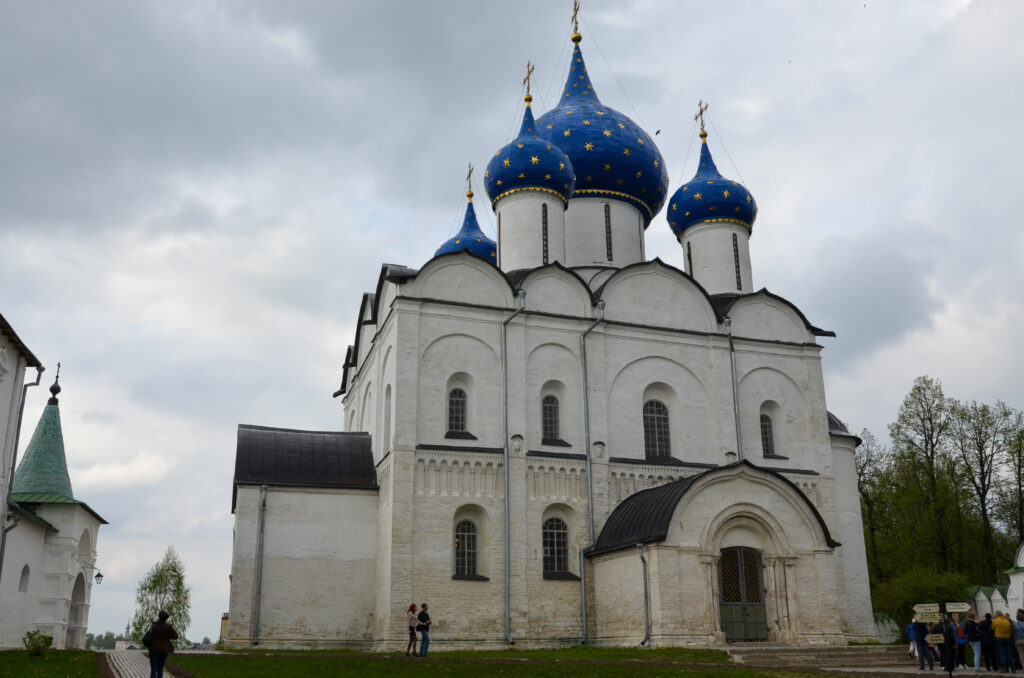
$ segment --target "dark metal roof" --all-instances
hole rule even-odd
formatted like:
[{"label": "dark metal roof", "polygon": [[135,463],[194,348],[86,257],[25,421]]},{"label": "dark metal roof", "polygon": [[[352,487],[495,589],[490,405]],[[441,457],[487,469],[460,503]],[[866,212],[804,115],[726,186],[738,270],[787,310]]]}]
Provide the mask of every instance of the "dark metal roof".
[{"label": "dark metal roof", "polygon": [[232,511],[234,511],[236,490],[239,485],[267,485],[297,487],[345,488],[377,490],[378,486],[372,455],[370,434],[362,432],[326,432],[293,430],[241,424],[238,428],[235,471],[233,484]]},{"label": "dark metal roof", "polygon": [[842,545],[832,538],[826,524],[814,505],[794,483],[777,472],[757,466],[745,459],[732,464],[707,470],[702,473],[663,485],[638,492],[626,498],[614,510],[603,527],[594,548],[588,555],[593,555],[632,547],[639,543],[661,542],[666,539],[672,516],[681,498],[699,478],[740,465],[746,465],[759,471],[775,476],[791,487],[809,506],[822,530],[827,544],[832,547]]},{"label": "dark metal roof", "polygon": [[834,433],[849,434],[849,431],[845,423],[843,422],[831,412],[827,412],[829,428],[830,433]]},{"label": "dark metal roof", "polygon": [[814,326],[797,306],[785,298],[771,292],[764,287],[755,292],[744,295],[726,294],[717,295],[713,302],[715,310],[723,318],[727,316],[733,305],[740,299],[761,295],[772,298],[790,307],[801,319],[808,330],[815,336],[832,337],[836,336],[835,332]]}]

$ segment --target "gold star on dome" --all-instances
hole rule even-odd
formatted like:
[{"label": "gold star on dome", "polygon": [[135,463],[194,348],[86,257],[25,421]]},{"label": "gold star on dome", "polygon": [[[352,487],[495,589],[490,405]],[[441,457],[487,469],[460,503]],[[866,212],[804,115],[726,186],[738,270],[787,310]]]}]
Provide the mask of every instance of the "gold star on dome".
[{"label": "gold star on dome", "polygon": [[544,177],[545,180],[551,180],[551,174],[545,174]]},{"label": "gold star on dome", "polygon": [[456,239],[455,244],[461,244],[461,240],[457,240]]},{"label": "gold star on dome", "polygon": [[655,160],[653,161],[653,165],[655,168],[659,167],[659,164],[657,160]]},{"label": "gold star on dome", "polygon": [[531,164],[535,165],[539,164],[539,157],[537,156],[531,156]]},{"label": "gold star on dome", "polygon": [[715,182],[712,180],[708,180],[706,183],[709,185],[713,184]]},{"label": "gold star on dome", "polygon": [[553,124],[548,123],[550,124],[546,125],[546,129],[551,129],[553,128]]},{"label": "gold star on dome", "polygon": [[582,124],[588,126],[591,124],[590,121],[585,119],[585,120],[582,121]]},{"label": "gold star on dome", "polygon": [[519,179],[524,179],[525,177],[525,173],[521,172],[518,176]]},{"label": "gold star on dome", "polygon": [[517,148],[521,149],[525,146],[524,145],[520,143],[521,144],[517,144]]},{"label": "gold star on dome", "polygon": [[673,203],[671,207],[672,210],[675,211],[677,210],[677,204],[675,203]]},{"label": "gold star on dome", "polygon": [[751,202],[751,197],[748,195],[746,198],[746,202],[749,203]]},{"label": "gold star on dome", "polygon": [[739,213],[741,208],[737,206],[737,207],[734,208],[734,212],[735,212]]},{"label": "gold star on dome", "polygon": [[593,150],[594,146],[591,142],[587,142],[584,146],[585,150],[589,151]]},{"label": "gold star on dome", "polygon": [[621,129],[624,129],[625,127],[625,126],[622,122],[618,123],[618,127]]},{"label": "gold star on dome", "polygon": [[569,184],[565,183],[564,182],[563,187],[566,191],[569,187]]},{"label": "gold star on dome", "polygon": [[695,193],[693,197],[696,200],[701,200],[702,198],[702,194],[700,193]]},{"label": "gold star on dome", "polygon": [[578,87],[578,83],[574,83],[573,86],[574,88]]},{"label": "gold star on dome", "polygon": [[688,211],[687,210],[684,214],[685,217],[688,217],[692,214]]},{"label": "gold star on dome", "polygon": [[495,157],[499,156],[501,152],[500,148],[495,154]]},{"label": "gold star on dome", "polygon": [[559,162],[559,168],[560,170],[564,170],[565,169],[565,165],[564,162]]},{"label": "gold star on dome", "polygon": [[579,75],[581,76],[578,76],[580,80],[584,80],[585,78],[585,76],[583,75]]},{"label": "gold star on dome", "polygon": [[563,135],[564,137],[568,137],[571,136],[571,131],[567,129],[565,131],[564,129]]},{"label": "gold star on dome", "polygon": [[504,182],[500,179],[499,178],[496,182],[497,187],[498,186],[501,186],[503,183]]},{"label": "gold star on dome", "polygon": [[597,110],[596,115],[600,116],[604,116],[605,114],[606,113],[602,111],[598,111]]},{"label": "gold star on dome", "polygon": [[687,192],[689,187],[685,186],[681,189],[685,192]]},{"label": "gold star on dome", "polygon": [[641,138],[637,138],[637,142],[641,145],[644,145],[645,143],[643,139]]},{"label": "gold star on dome", "polygon": [[485,178],[489,178],[489,169],[487,170],[485,170]]},{"label": "gold star on dome", "polygon": [[547,151],[551,151],[552,149],[553,148],[549,145],[546,145],[546,149]]},{"label": "gold star on dome", "polygon": [[607,163],[603,166],[605,172],[610,171],[611,171],[611,165]]},{"label": "gold star on dome", "polygon": [[730,192],[727,190],[726,189],[723,193],[723,197],[726,198],[730,197]]},{"label": "gold star on dome", "polygon": [[593,181],[593,177],[591,176],[586,176],[584,181],[591,182]]},{"label": "gold star on dome", "polygon": [[603,132],[602,132],[605,137],[610,137],[612,134],[610,130],[603,130]]},{"label": "gold star on dome", "polygon": [[503,162],[503,166],[507,168],[511,166],[511,160],[506,158]]},{"label": "gold star on dome", "polygon": [[567,109],[564,113],[567,115],[571,114],[573,113],[573,109]]},{"label": "gold star on dome", "polygon": [[630,148],[626,147],[623,152],[625,154],[623,155],[629,156],[631,155],[631,151]]},{"label": "gold star on dome", "polygon": [[641,178],[642,176],[642,171],[637,171],[636,174],[636,178]]}]

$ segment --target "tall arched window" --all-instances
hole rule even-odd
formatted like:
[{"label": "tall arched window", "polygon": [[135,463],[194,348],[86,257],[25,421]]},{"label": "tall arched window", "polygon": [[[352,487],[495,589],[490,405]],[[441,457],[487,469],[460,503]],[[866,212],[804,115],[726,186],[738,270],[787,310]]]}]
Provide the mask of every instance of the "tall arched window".
[{"label": "tall arched window", "polygon": [[384,419],[383,436],[383,444],[382,448],[385,453],[389,451],[391,447],[391,398],[391,385],[388,384],[385,391],[383,419]]},{"label": "tall arched window", "polygon": [[763,455],[766,457],[775,456],[775,452],[773,430],[772,420],[770,416],[766,414],[760,414],[760,421],[761,438]]},{"label": "tall arched window", "polygon": [[454,551],[455,571],[456,576],[468,577],[477,575],[477,525],[470,520],[461,520],[455,527]]},{"label": "tall arched window", "polygon": [[549,518],[543,523],[542,534],[543,556],[543,570],[545,574],[554,573],[563,573],[568,572],[568,531],[566,523],[559,518]]},{"label": "tall arched window", "polygon": [[542,400],[542,440],[545,444],[548,441],[558,441],[560,438],[559,423],[559,402],[557,397],[553,395],[547,395]]},{"label": "tall arched window", "polygon": [[649,400],[643,404],[643,420],[645,455],[648,458],[667,457],[671,456],[670,441],[669,416],[668,408],[661,402],[657,400]]},{"label": "tall arched window", "polygon": [[448,432],[463,432],[467,431],[467,394],[462,388],[453,388],[448,395]]}]

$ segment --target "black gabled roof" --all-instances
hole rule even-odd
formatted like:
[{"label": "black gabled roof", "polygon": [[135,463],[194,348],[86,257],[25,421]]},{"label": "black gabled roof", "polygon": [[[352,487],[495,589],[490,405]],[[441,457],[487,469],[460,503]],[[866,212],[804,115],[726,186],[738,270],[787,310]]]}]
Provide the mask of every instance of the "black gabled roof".
[{"label": "black gabled roof", "polygon": [[603,527],[593,550],[587,556],[633,547],[637,544],[663,541],[667,538],[672,516],[681,498],[699,478],[740,465],[745,465],[776,477],[792,488],[807,503],[823,532],[827,544],[833,548],[842,545],[833,539],[820,513],[798,486],[778,472],[758,466],[746,460],[742,460],[663,485],[638,492],[626,498],[615,508]]},{"label": "black gabled roof", "polygon": [[236,490],[239,485],[265,485],[296,487],[344,488],[378,490],[371,448],[371,438],[368,433],[306,431],[240,424],[238,430],[232,504],[234,513]]},{"label": "black gabled roof", "polygon": [[18,336],[12,327],[2,314],[0,314],[0,334],[7,336],[9,340],[15,347],[26,359],[27,367],[42,367],[41,363]]},{"label": "black gabled roof", "polygon": [[739,300],[759,295],[763,295],[776,300],[786,305],[798,314],[807,329],[815,336],[836,337],[835,332],[814,326],[797,306],[787,299],[771,292],[763,287],[758,291],[743,295],[729,293],[717,295],[713,298],[713,306],[722,319],[727,316],[733,305]]}]

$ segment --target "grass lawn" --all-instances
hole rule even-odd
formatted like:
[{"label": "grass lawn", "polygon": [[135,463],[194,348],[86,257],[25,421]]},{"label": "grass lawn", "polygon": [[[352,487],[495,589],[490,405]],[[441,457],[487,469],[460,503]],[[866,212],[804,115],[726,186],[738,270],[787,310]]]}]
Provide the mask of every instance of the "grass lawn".
[{"label": "grass lawn", "polygon": [[653,678],[675,676],[694,678],[739,675],[744,678],[794,677],[808,674],[746,670],[728,663],[727,655],[722,651],[665,648],[657,650],[615,649],[608,650],[578,647],[561,650],[470,652],[437,652],[425,660],[408,658],[401,654],[386,654],[350,652],[263,652],[255,654],[234,653],[217,655],[185,654],[172,655],[171,662],[198,678],[298,678],[343,675],[347,678],[365,678],[400,675],[404,678],[478,678],[496,676],[542,678]]},{"label": "grass lawn", "polygon": [[23,650],[0,651],[0,678],[99,678],[95,655],[92,651],[76,650],[51,650],[41,657],[31,657]]}]

